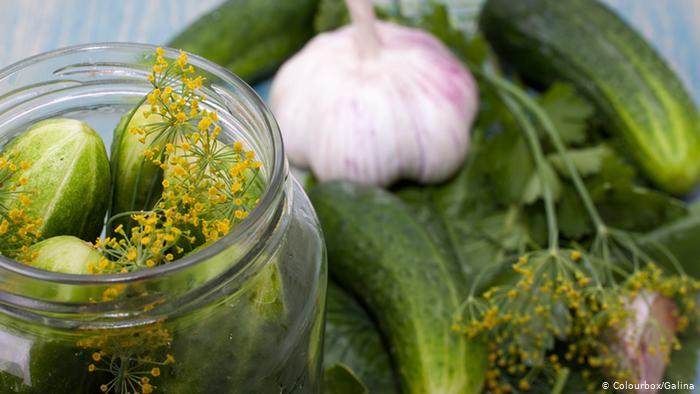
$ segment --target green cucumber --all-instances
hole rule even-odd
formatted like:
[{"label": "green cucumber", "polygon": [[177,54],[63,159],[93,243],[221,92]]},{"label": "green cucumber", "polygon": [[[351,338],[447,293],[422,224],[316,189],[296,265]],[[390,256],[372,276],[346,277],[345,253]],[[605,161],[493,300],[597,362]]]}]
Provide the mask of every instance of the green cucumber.
[{"label": "green cucumber", "polygon": [[57,236],[45,240],[35,244],[30,247],[30,252],[36,255],[27,263],[30,265],[40,269],[56,272],[74,274],[89,274],[88,265],[92,264],[97,267],[101,260],[102,255],[90,244],[78,238],[71,236]]},{"label": "green cucumber", "polygon": [[482,343],[472,341],[451,330],[453,319],[465,297],[465,284],[456,270],[456,263],[445,256],[433,241],[426,229],[415,220],[413,212],[396,197],[383,189],[334,182],[319,184],[312,189],[310,195],[322,225],[328,248],[331,275],[342,287],[351,291],[366,305],[386,339],[398,372],[402,391],[408,393],[476,393],[481,390],[486,364],[486,353]]},{"label": "green cucumber", "polygon": [[[123,116],[115,130],[111,149],[112,193],[110,216],[135,211],[152,209],[161,196],[163,172],[161,168],[146,160],[143,152],[152,145],[156,137],[156,133],[149,134],[143,143],[139,140],[143,136],[132,134],[129,130],[133,128],[145,128],[162,120],[161,115],[153,114],[147,119],[143,113],[151,107],[141,106],[133,109]],[[119,220],[115,220],[111,227],[128,223],[128,218]],[[157,141],[153,147],[162,147],[162,141]]]},{"label": "green cucumber", "polygon": [[[83,275],[92,274],[88,268],[90,264],[97,268],[103,259],[103,255],[90,244],[74,236],[57,236],[39,242],[31,246],[29,250],[31,257],[24,262],[30,266],[40,269],[54,272]],[[102,299],[104,288],[72,284],[56,284],[26,288],[27,296],[37,299],[48,300],[59,303],[63,302],[77,304],[83,302],[89,302]]]},{"label": "green cucumber", "polygon": [[[12,355],[9,359],[3,359],[0,363],[0,393],[33,394],[51,393],[55,394],[100,393],[100,384],[108,379],[105,373],[88,373],[87,366],[90,362],[90,353],[83,349],[77,348],[73,342],[46,340],[42,337],[28,337],[10,330],[0,329],[0,344],[7,349],[11,349]],[[59,335],[55,332],[47,332],[42,334],[48,337]],[[9,341],[3,344],[3,340]]]},{"label": "green cucumber", "polygon": [[106,150],[103,142],[99,135],[85,123],[70,119],[51,119],[36,123],[9,143],[4,150],[18,162],[24,161],[29,164],[29,169],[17,172],[16,176],[26,178],[29,182],[18,190],[27,193],[31,200],[28,210],[31,216],[42,219],[41,232],[43,239],[59,235],[72,235],[88,241],[93,241],[101,232],[109,199],[110,171]]},{"label": "green cucumber", "polygon": [[488,0],[482,10],[480,25],[487,38],[501,56],[526,77],[541,83],[548,83],[558,80],[569,81],[592,102],[610,130],[621,138],[645,175],[660,188],[674,194],[682,194],[689,191],[700,180],[700,119],[697,108],[680,80],[650,45],[618,16],[598,1],[584,0]]},{"label": "green cucumber", "polygon": [[[255,392],[255,384],[260,384],[259,376],[263,376],[271,371],[263,369],[259,363],[267,355],[274,354],[274,350],[288,333],[285,326],[286,310],[283,285],[279,267],[275,261],[271,261],[243,288],[223,303],[218,303],[172,322],[175,334],[170,351],[177,359],[170,373],[162,375],[157,384],[165,392],[181,393],[196,392],[228,393],[241,392]],[[181,331],[183,335],[178,335],[178,327]],[[254,387],[244,387],[250,383]]]},{"label": "green cucumber", "polygon": [[271,74],[289,57],[301,48],[313,34],[313,19],[316,11],[318,0],[228,0],[217,8],[199,19],[166,45],[187,51],[204,57],[227,68],[249,83],[255,82]]}]

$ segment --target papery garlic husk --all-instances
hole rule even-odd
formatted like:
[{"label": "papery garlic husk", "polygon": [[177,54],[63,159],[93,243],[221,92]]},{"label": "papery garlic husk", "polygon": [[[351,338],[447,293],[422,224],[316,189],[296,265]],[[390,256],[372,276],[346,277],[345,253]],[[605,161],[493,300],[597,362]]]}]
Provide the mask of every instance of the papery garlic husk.
[{"label": "papery garlic husk", "polygon": [[640,383],[648,383],[650,389],[642,388],[638,389],[637,393],[649,394],[659,392],[653,388],[661,382],[665,375],[669,354],[672,348],[673,340],[678,330],[677,307],[672,300],[656,292],[643,291],[632,300],[627,302],[626,308],[629,312],[630,316],[625,327],[618,332],[618,342],[613,346],[624,356],[625,366],[632,373],[635,380]]},{"label": "papery garlic husk", "polygon": [[386,186],[400,179],[408,179],[426,183],[435,183],[446,179],[458,169],[465,159],[469,142],[469,130],[478,106],[477,90],[472,76],[446,47],[433,36],[423,31],[375,21],[370,0],[347,0],[353,19],[352,25],[316,37],[280,69],[271,87],[271,107],[280,125],[287,153],[292,163],[303,168],[309,168],[319,180],[345,179],[359,183]]}]

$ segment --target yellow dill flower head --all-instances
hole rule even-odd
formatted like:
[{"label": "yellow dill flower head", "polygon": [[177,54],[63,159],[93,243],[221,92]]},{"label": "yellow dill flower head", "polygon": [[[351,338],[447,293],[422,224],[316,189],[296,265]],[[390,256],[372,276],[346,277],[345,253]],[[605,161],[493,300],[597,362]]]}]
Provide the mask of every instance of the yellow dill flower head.
[{"label": "yellow dill flower head", "polygon": [[0,198],[3,202],[0,206],[0,251],[7,256],[15,258],[20,261],[29,262],[32,256],[28,251],[30,245],[36,242],[41,235],[39,229],[42,223],[41,219],[36,218],[29,214],[31,202],[31,190],[24,189],[28,182],[21,172],[30,168],[29,164],[23,161],[18,164],[9,155],[1,155],[0,160]]},{"label": "yellow dill flower head", "polygon": [[207,109],[206,98],[200,90],[205,80],[188,62],[188,55],[182,51],[175,60],[168,62],[164,49],[158,49],[149,80],[153,87],[146,97],[149,107],[149,114],[161,114],[159,121],[129,132],[139,135],[142,143],[156,139],[163,142],[156,146],[150,146],[144,150],[144,160],[164,170],[162,196],[153,211],[133,214],[130,218],[137,224],[128,231],[114,232],[116,239],[99,241],[95,244],[112,262],[109,268],[117,272],[129,272],[174,261],[183,252],[182,243],[201,242],[202,237],[217,239],[227,234],[235,224],[244,219],[258,202],[257,196],[247,198],[248,191],[263,164],[250,161],[256,155],[251,151],[246,151],[242,143],[237,141],[231,147],[217,141],[222,129],[218,114]]}]

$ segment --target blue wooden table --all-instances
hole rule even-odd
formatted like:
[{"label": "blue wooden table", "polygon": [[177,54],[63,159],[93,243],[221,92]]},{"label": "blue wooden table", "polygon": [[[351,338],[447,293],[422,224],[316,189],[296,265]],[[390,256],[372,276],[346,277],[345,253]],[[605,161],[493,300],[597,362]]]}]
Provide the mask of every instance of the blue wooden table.
[{"label": "blue wooden table", "polygon": [[[221,0],[6,0],[0,0],[0,69],[26,57],[61,47],[92,42],[127,41],[157,44],[165,43],[182,29],[201,15],[217,6]],[[660,52],[680,75],[695,98],[696,102],[700,103],[700,74],[696,67],[700,59],[700,6],[700,0],[603,0],[634,25]],[[479,0],[441,0],[450,5],[458,18],[460,13],[473,13]],[[423,0],[375,0],[399,2],[408,9]],[[257,87],[264,97],[267,84]]]},{"label": "blue wooden table", "polygon": [[[179,31],[201,15],[219,4],[221,0],[0,0],[0,68],[29,56],[61,47],[83,43],[113,41],[131,41],[158,44],[165,43]],[[695,66],[700,58],[700,2],[696,0],[604,0],[640,30],[661,52],[686,83],[696,99],[700,104],[700,75]],[[459,12],[460,8],[470,12],[480,0],[442,0]],[[376,0],[400,2],[406,9],[424,0]]]}]

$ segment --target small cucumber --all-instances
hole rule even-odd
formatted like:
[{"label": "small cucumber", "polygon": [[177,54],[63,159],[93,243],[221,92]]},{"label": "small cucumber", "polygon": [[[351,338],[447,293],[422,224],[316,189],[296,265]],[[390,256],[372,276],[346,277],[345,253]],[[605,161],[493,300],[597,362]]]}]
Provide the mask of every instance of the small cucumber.
[{"label": "small cucumber", "polygon": [[247,284],[225,302],[215,304],[173,322],[181,331],[183,335],[175,335],[170,351],[178,361],[172,366],[172,373],[162,375],[157,384],[164,392],[183,393],[199,392],[216,393],[261,392],[258,386],[276,365],[259,365],[268,359],[289,335],[286,325],[286,311],[282,279],[278,265],[272,260]]},{"label": "small cucumber", "polygon": [[71,236],[56,236],[32,245],[29,250],[35,256],[28,264],[40,269],[56,272],[74,274],[89,274],[88,265],[93,264],[96,268],[101,259],[101,254],[93,247],[88,243],[78,238]]},{"label": "small cucumber", "polygon": [[[76,347],[74,342],[54,340],[48,340],[43,337],[25,337],[21,334],[10,331],[0,330],[0,343],[4,350],[9,351],[10,359],[2,359],[0,365],[0,393],[29,394],[42,394],[46,393],[59,394],[94,393],[100,392],[99,386],[107,380],[107,375],[101,372],[91,374],[87,370],[87,366],[90,362],[90,354],[86,350]],[[43,333],[46,338],[55,337],[60,334],[54,332]]]},{"label": "small cucumber", "polygon": [[93,241],[101,232],[109,199],[110,169],[105,146],[99,135],[85,123],[70,119],[51,119],[36,123],[13,140],[4,150],[18,162],[23,161],[30,165],[27,170],[17,172],[16,176],[25,178],[29,182],[18,190],[27,193],[31,201],[28,210],[31,216],[42,219],[41,233],[44,239],[59,235],[72,235],[88,241]]},{"label": "small cucumber", "polygon": [[167,46],[190,52],[204,57],[227,68],[249,83],[255,82],[269,75],[283,62],[302,47],[313,34],[313,19],[316,11],[318,0],[229,0],[202,17],[172,40]]},{"label": "small cucumber", "polygon": [[[157,200],[161,197],[163,170],[146,159],[143,152],[152,145],[156,137],[155,133],[147,136],[143,144],[140,140],[141,136],[129,132],[133,128],[145,128],[162,120],[158,114],[152,114],[147,119],[144,115],[144,111],[150,108],[147,106],[141,106],[133,109],[123,116],[115,131],[112,145],[111,166],[113,172],[111,216],[127,212],[152,209]],[[129,220],[116,220],[113,226],[125,223]],[[156,142],[153,147],[163,147]]]},{"label": "small cucumber", "polygon": [[[31,258],[26,259],[25,264],[43,270],[67,274],[86,275],[93,273],[89,270],[89,264],[97,268],[104,257],[90,244],[74,236],[57,236],[36,243],[29,248],[29,254]],[[102,299],[104,288],[96,286],[89,286],[73,284],[62,284],[57,283],[43,286],[35,286],[26,289],[28,296],[39,299],[60,303],[66,302],[76,304],[86,302],[92,302]]]},{"label": "small cucumber", "polygon": [[327,243],[331,277],[359,298],[376,320],[383,335],[387,342],[398,372],[402,392],[411,393],[475,394],[481,390],[486,364],[486,353],[482,343],[472,341],[451,330],[453,318],[463,300],[465,284],[461,282],[461,276],[454,274],[453,265],[431,238],[425,228],[416,221],[411,210],[395,196],[384,190],[345,183],[321,183],[312,189],[310,195],[320,219]]}]

